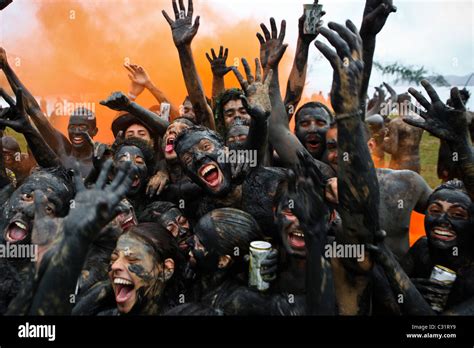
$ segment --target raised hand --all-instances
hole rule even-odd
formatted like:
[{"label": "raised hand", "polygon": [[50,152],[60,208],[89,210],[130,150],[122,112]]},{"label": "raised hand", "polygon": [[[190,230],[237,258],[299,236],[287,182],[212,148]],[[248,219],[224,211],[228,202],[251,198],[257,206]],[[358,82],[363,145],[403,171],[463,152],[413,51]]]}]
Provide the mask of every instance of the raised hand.
[{"label": "raised hand", "polygon": [[128,111],[131,103],[130,99],[124,94],[121,92],[113,92],[106,100],[100,101],[100,104],[109,108],[113,110],[120,111]]},{"label": "raised hand", "polygon": [[333,82],[331,92],[331,100],[333,108],[337,115],[347,114],[357,111],[359,104],[359,97],[362,81],[364,64],[362,58],[362,40],[355,25],[348,19],[345,26],[332,22],[328,24],[329,29],[321,27],[320,32],[331,44],[336,49],[336,53],[325,44],[319,41],[314,42],[316,46],[329,61],[333,69]]},{"label": "raised hand", "polygon": [[428,81],[424,80],[421,83],[430,97],[431,103],[418,91],[412,88],[409,89],[409,93],[424,107],[426,111],[418,111],[422,119],[411,117],[405,117],[404,121],[410,125],[424,129],[433,135],[443,140],[450,142],[456,142],[462,139],[468,139],[468,124],[465,107],[461,99],[458,88],[451,89],[451,100],[454,107],[450,107],[443,103],[434,89]]},{"label": "raised hand", "polygon": [[385,24],[391,12],[397,12],[397,8],[393,4],[393,0],[367,0],[364,11],[362,24],[360,30],[361,36],[376,36],[381,30]]},{"label": "raised hand", "polygon": [[165,189],[169,182],[169,174],[165,171],[159,171],[153,176],[152,176],[148,182],[146,193],[150,198],[154,195],[158,196]]},{"label": "raised hand", "polygon": [[132,180],[132,171],[130,162],[125,162],[124,165],[118,168],[114,178],[110,185],[106,185],[113,164],[112,160],[107,160],[102,169],[94,187],[90,189],[86,189],[78,170],[75,170],[74,181],[77,192],[69,213],[65,219],[65,233],[70,235],[79,233],[88,238],[93,238],[108,223],[115,217],[116,211],[116,207],[125,196],[131,186]]},{"label": "raised hand", "polygon": [[184,5],[184,0],[179,0],[179,10],[178,8],[177,1],[173,0],[172,3],[175,16],[175,21],[172,20],[167,13],[163,9],[162,13],[165,18],[169,24],[172,30],[173,41],[177,47],[184,45],[190,45],[194,37],[197,33],[199,27],[200,21],[200,16],[197,16],[193,24],[192,20],[193,14],[193,1],[191,0],[188,1],[188,11],[186,14],[186,9]]},{"label": "raised hand", "polygon": [[281,25],[280,32],[279,36],[276,25],[275,18],[270,18],[271,34],[268,28],[261,22],[261,26],[264,36],[257,32],[257,37],[260,43],[260,57],[263,68],[266,73],[270,69],[276,70],[274,69],[278,67],[278,65],[286,50],[288,45],[283,43],[285,37],[286,29],[286,21],[282,19]]},{"label": "raised hand", "polygon": [[0,119],[0,127],[9,127],[17,132],[22,133],[32,128],[27,115],[24,103],[23,91],[20,87],[15,91],[16,99],[16,104],[10,96],[6,92],[6,91],[0,88],[0,96],[8,103],[10,107],[8,112],[2,114],[2,119]]},{"label": "raised hand", "polygon": [[271,104],[269,94],[269,88],[273,74],[273,70],[270,70],[265,78],[263,82],[261,69],[258,57],[255,61],[255,77],[252,73],[249,65],[245,58],[242,58],[242,63],[246,73],[247,79],[246,81],[237,68],[233,67],[234,74],[238,80],[245,95],[241,97],[244,106],[251,117],[264,118],[269,118],[271,111]]},{"label": "raised hand", "polygon": [[129,72],[128,76],[131,81],[136,84],[143,87],[147,87],[145,86],[150,83],[150,78],[147,72],[142,66],[134,64],[124,64],[124,66]]},{"label": "raised hand", "polygon": [[[314,40],[315,40],[319,33],[313,34],[305,34],[304,31],[304,25],[306,18],[306,16],[304,12],[303,14],[299,19],[298,25],[299,31],[299,40],[301,40],[304,44],[308,45]],[[322,27],[325,21],[321,20],[320,19],[316,26],[318,28]],[[324,11],[321,12],[321,17],[325,15],[327,13]]]},{"label": "raised hand", "polygon": [[220,46],[219,55],[216,55],[214,49],[211,49],[212,59],[211,56],[207,53],[206,52],[206,56],[211,65],[211,68],[214,76],[218,77],[222,77],[232,70],[232,67],[227,67],[226,63],[228,56],[228,47],[224,50],[223,46]]}]

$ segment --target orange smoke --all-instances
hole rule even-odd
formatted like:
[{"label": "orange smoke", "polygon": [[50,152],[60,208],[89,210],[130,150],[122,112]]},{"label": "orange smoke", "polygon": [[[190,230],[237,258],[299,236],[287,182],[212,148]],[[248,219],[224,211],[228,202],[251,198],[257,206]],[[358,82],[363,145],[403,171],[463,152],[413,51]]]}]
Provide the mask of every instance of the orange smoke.
[{"label": "orange smoke", "polygon": [[[51,105],[58,96],[71,102],[94,103],[99,129],[97,140],[109,143],[113,138],[110,125],[115,113],[97,103],[117,89],[126,93],[129,89],[129,80],[123,64],[128,61],[144,66],[157,87],[163,90],[173,104],[180,105],[187,94],[184,83],[176,49],[173,43],[170,28],[160,12],[163,8],[174,18],[170,0],[140,1],[115,0],[111,1],[84,1],[63,0],[37,2],[39,27],[18,40],[3,36],[2,46],[6,49],[10,63],[25,84],[36,97],[46,97]],[[212,73],[204,52],[222,45],[229,48],[228,66],[234,63],[244,56],[251,61],[259,55],[259,44],[255,34],[260,30],[259,24],[251,19],[232,23],[227,16],[215,12],[202,1],[195,1],[194,15],[201,15],[201,27],[193,42],[193,53],[207,96],[211,97]],[[284,89],[294,54],[289,49],[281,64],[281,84]],[[136,101],[147,108],[157,103],[146,90]],[[226,87],[237,87],[237,81],[231,72],[226,77]],[[68,117],[64,117],[59,124],[59,130],[65,131]],[[5,86],[5,80],[1,77],[0,85]],[[50,104],[48,114],[53,111]]]}]

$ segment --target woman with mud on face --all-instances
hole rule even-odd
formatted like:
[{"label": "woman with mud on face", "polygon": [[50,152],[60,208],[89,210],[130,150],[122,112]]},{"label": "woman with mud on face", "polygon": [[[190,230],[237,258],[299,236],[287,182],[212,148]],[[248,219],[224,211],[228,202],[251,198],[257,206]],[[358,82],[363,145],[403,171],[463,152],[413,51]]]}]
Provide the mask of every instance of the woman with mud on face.
[{"label": "woman with mud on face", "polygon": [[159,225],[154,223],[143,223],[131,227],[123,234],[119,238],[110,259],[108,276],[109,280],[95,285],[77,306],[72,314],[85,315],[157,315],[174,306],[178,299],[179,293],[177,289],[179,270],[181,266],[181,257],[178,251],[178,247],[173,237],[163,228]]}]

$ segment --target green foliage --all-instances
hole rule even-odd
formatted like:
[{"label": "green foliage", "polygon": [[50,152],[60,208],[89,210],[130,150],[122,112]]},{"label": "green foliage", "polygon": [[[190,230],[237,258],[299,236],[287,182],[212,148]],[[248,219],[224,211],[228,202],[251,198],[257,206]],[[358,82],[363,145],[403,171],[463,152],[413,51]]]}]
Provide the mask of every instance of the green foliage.
[{"label": "green foliage", "polygon": [[397,62],[388,65],[384,65],[378,62],[374,62],[374,67],[378,70],[384,75],[393,75],[395,78],[395,83],[404,82],[411,84],[419,85],[422,79],[426,79],[432,84],[438,86],[450,86],[443,76],[438,74],[431,74],[423,67],[405,66]]}]

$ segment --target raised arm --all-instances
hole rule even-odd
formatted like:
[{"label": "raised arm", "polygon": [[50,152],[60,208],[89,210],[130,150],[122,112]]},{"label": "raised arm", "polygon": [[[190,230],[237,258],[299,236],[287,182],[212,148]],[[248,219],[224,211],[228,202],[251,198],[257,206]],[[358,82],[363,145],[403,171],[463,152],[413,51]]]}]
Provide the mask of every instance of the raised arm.
[{"label": "raised arm", "polygon": [[179,11],[178,9],[177,0],[172,1],[175,18],[174,22],[163,9],[162,13],[171,27],[174,44],[178,50],[181,67],[188,94],[196,114],[199,122],[203,122],[204,120],[208,120],[210,128],[215,130],[215,122],[212,110],[208,104],[202,84],[195,65],[191,47],[191,43],[198,30],[201,16],[197,16],[193,25],[192,21],[193,17],[193,0],[188,0],[188,10],[187,14],[183,0],[179,0]]},{"label": "raised arm", "polygon": [[21,88],[23,92],[25,109],[32,119],[39,132],[40,132],[44,139],[47,139],[53,149],[61,149],[65,146],[67,142],[66,138],[51,125],[41,109],[35,98],[20,80],[8,62],[5,50],[0,47],[0,69],[2,69],[13,91]]},{"label": "raised arm", "polygon": [[426,130],[433,135],[447,142],[452,152],[458,154],[459,165],[461,172],[462,180],[471,198],[474,199],[474,155],[469,132],[466,109],[461,99],[458,88],[451,89],[451,100],[454,107],[450,107],[443,103],[434,89],[428,81],[422,80],[422,84],[431,99],[431,103],[420,93],[411,87],[409,91],[423,107],[426,111],[420,111],[421,118],[408,117],[404,118],[405,122],[413,126],[421,128]]},{"label": "raised arm", "polygon": [[140,90],[147,89],[154,97],[159,103],[166,103],[170,104],[170,116],[174,118],[179,116],[179,110],[167,97],[164,92],[157,87],[150,78],[146,70],[142,66],[134,64],[125,64],[124,66],[129,72],[128,76],[132,83],[132,87],[130,92],[129,97],[134,101],[140,93],[138,93]]},{"label": "raised arm", "polygon": [[367,0],[365,6],[362,23],[360,30],[360,35],[363,41],[363,52],[364,66],[363,77],[359,96],[360,98],[360,103],[362,110],[365,110],[365,102],[371,74],[376,43],[376,36],[383,28],[390,13],[396,12],[397,8],[393,4],[393,0]]},{"label": "raised arm", "polygon": [[379,229],[379,188],[375,170],[364,133],[364,126],[359,107],[360,87],[363,79],[362,40],[354,24],[348,20],[345,26],[335,23],[329,23],[329,29],[321,27],[320,32],[331,44],[336,50],[336,52],[320,41],[316,41],[316,46],[329,61],[334,71],[331,93],[331,101],[335,112],[338,129],[338,170],[338,185],[339,211],[342,221],[344,233],[338,241],[344,243],[366,243],[372,240],[374,233]]},{"label": "raised arm", "polygon": [[18,132],[23,134],[38,164],[44,168],[55,167],[60,165],[59,159],[55,153],[31,124],[26,113],[26,110],[24,102],[23,92],[21,88],[20,88],[15,91],[16,99],[16,106],[14,102],[3,89],[0,89],[0,94],[10,106],[10,111],[2,116],[4,116],[0,121],[0,127],[9,127]]},{"label": "raised arm", "polygon": [[[47,251],[41,261],[39,279],[37,289],[33,299],[29,315],[71,315],[72,306],[69,300],[73,293],[90,245],[105,225],[113,219],[117,213],[116,208],[131,186],[130,163],[118,170],[112,183],[106,187],[107,177],[112,166],[112,162],[110,159],[105,165],[93,189],[86,190],[80,176],[76,174],[74,178],[77,193],[74,199],[75,206],[64,219],[62,223],[63,232],[56,244]],[[48,218],[40,191],[35,191],[35,217],[46,219]]]},{"label": "raised arm", "polygon": [[251,121],[247,138],[244,147],[245,149],[257,151],[257,164],[262,165],[267,151],[268,137],[268,121],[271,111],[271,104],[269,96],[269,86],[273,73],[272,69],[267,75],[265,81],[262,80],[262,72],[258,58],[255,60],[256,72],[254,77],[248,63],[244,57],[242,61],[246,73],[247,81],[236,68],[233,70],[245,94],[242,98],[242,103],[251,117]]},{"label": "raised arm", "polygon": [[[298,105],[301,99],[306,80],[308,56],[309,54],[309,48],[312,41],[316,38],[318,34],[304,34],[304,24],[306,17],[304,13],[300,18],[298,27],[299,29],[299,33],[293,65],[289,77],[287,85],[286,94],[284,102],[290,120],[296,111]],[[316,26],[318,27],[322,26],[323,22],[321,19]],[[326,13],[323,11],[321,15],[322,16]]]},{"label": "raised arm", "polygon": [[212,88],[212,97],[213,109],[216,105],[217,99],[225,90],[225,85],[224,76],[233,69],[232,67],[228,67],[226,63],[228,56],[228,47],[224,50],[223,46],[220,46],[219,55],[216,55],[214,49],[211,49],[211,53],[212,57],[206,52],[206,56],[210,64],[213,75]]},{"label": "raised arm", "polygon": [[[281,94],[280,89],[278,67],[288,45],[283,43],[286,30],[286,21],[282,21],[279,36],[275,21],[272,17],[270,20],[271,28],[271,33],[262,22],[261,26],[264,36],[259,33],[257,35],[261,45],[260,50],[261,60],[265,77],[272,69],[272,77],[269,92],[272,109],[269,126],[269,141],[278,154],[284,166],[291,167],[299,163],[298,153],[307,151],[295,135],[289,129],[288,116]],[[313,160],[326,178],[334,177],[334,173],[329,166],[315,159]]]},{"label": "raised arm", "polygon": [[113,110],[120,111],[125,111],[130,113],[137,117],[141,121],[155,133],[160,135],[160,137],[164,135],[169,125],[169,122],[163,119],[153,112],[141,106],[135,102],[131,102],[128,97],[121,92],[113,92],[107,99],[100,102],[100,104],[105,106]]}]

